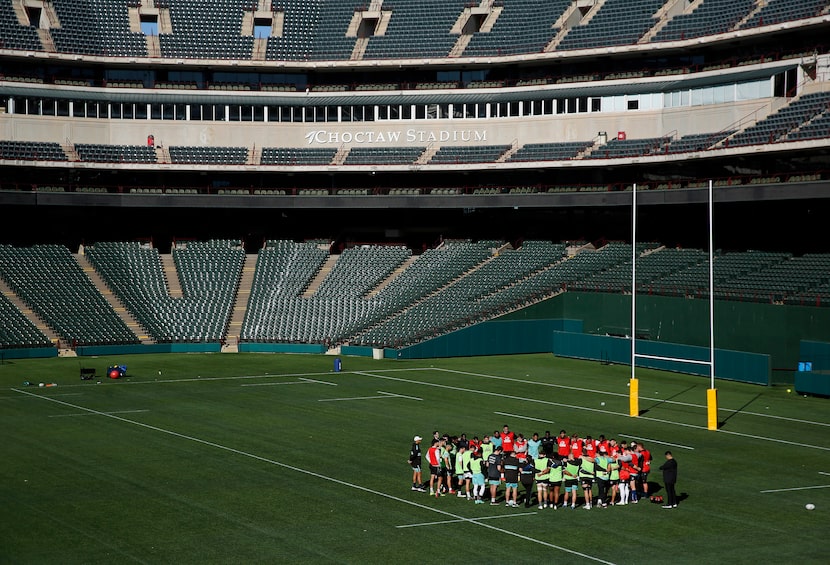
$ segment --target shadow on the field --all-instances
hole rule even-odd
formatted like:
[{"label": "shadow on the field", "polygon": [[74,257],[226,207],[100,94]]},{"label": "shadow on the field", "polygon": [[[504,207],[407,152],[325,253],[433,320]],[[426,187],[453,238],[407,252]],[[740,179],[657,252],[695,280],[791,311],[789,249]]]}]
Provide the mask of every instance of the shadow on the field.
[{"label": "shadow on the field", "polygon": [[734,411],[728,416],[721,421],[718,422],[718,430],[725,425],[727,421],[745,409],[762,395],[759,393],[754,396],[747,402],[743,405]]},{"label": "shadow on the field", "polygon": [[698,386],[693,384],[692,386],[664,399],[657,401],[654,404],[639,411],[639,415],[644,415],[650,410],[655,408],[671,400],[692,390]]}]

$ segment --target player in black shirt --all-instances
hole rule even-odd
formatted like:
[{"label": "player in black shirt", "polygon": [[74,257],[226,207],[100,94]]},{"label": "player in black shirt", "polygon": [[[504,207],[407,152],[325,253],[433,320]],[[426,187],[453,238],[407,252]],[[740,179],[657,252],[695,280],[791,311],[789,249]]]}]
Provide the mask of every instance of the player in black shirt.
[{"label": "player in black shirt", "polygon": [[416,435],[413,440],[408,461],[412,470],[412,485],[411,490],[414,491],[425,492],[426,490],[423,485],[422,480],[422,474],[421,470],[422,456],[420,445],[422,438]]},{"label": "player in black shirt", "polygon": [[541,438],[541,451],[546,457],[551,458],[555,452],[556,442],[556,438],[552,436],[549,430],[545,432],[545,436]]}]

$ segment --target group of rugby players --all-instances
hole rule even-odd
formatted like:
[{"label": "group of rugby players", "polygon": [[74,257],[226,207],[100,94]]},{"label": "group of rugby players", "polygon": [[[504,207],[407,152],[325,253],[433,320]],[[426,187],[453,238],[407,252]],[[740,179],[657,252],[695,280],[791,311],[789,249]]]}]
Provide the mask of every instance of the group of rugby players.
[{"label": "group of rugby players", "polygon": [[[505,506],[518,508],[522,499],[526,508],[537,503],[539,508],[577,508],[578,493],[581,488],[581,506],[586,509],[633,503],[648,496],[648,478],[651,462],[651,454],[642,443],[620,441],[600,435],[596,440],[590,436],[568,435],[564,429],[554,438],[548,430],[541,439],[536,432],[529,438],[511,431],[506,424],[502,430],[483,437],[449,436],[435,431],[425,455],[430,474],[427,482],[422,481],[421,466],[422,460],[421,437],[415,435],[409,458],[412,469],[412,491],[426,492],[428,484],[430,496],[454,495],[483,505],[488,493],[491,505],[499,504],[500,491],[503,484]],[[523,493],[519,497],[519,485]]]}]

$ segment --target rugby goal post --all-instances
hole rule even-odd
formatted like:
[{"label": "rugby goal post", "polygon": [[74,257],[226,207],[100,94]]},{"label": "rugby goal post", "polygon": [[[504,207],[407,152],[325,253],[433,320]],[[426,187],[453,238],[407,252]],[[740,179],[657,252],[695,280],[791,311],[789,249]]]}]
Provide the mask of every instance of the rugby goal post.
[{"label": "rugby goal post", "polygon": [[713,181],[709,179],[708,188],[708,280],[709,310],[709,359],[705,361],[685,358],[641,354],[636,352],[636,303],[637,287],[636,280],[637,246],[637,183],[632,184],[632,251],[631,296],[631,330],[630,334],[631,348],[631,373],[629,383],[629,416],[634,417],[639,417],[639,382],[636,376],[636,359],[644,359],[661,360],[709,366],[710,387],[707,391],[707,429],[712,430],[718,430],[717,403],[717,391],[714,380],[715,371],[714,344],[714,302],[713,257],[714,253],[713,240]]}]

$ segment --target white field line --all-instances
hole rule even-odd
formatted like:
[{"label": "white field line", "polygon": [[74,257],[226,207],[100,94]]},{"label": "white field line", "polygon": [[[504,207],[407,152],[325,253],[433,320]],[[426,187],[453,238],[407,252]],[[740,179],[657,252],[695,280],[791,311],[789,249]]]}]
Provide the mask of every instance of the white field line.
[{"label": "white field line", "polygon": [[[571,390],[613,396],[629,398],[631,396],[627,393],[621,393],[564,385],[499,376],[442,368],[432,368],[434,370],[492,379],[510,381],[525,384],[532,384],[541,386]],[[830,427],[830,423],[799,419],[762,413],[731,409],[727,408],[719,408],[719,411],[769,418],[821,426]],[[668,404],[699,408],[707,408],[707,406],[698,404],[669,400],[656,397],[639,396],[641,400],[659,401]]]},{"label": "white field line", "polygon": [[[160,384],[169,384],[195,382],[226,381],[260,379],[282,378],[291,377],[295,378],[312,377],[331,377],[336,376],[332,371],[325,371],[323,372],[295,373],[277,374],[246,375],[242,375],[219,377],[192,377],[173,379],[164,379],[142,380],[135,381],[127,380],[114,380],[108,379],[100,384],[110,385],[108,386],[118,385],[122,386],[137,385]],[[428,367],[410,367],[412,368],[392,369],[386,369],[387,372],[430,370],[434,370],[434,368]],[[59,385],[63,388],[89,387],[89,383],[82,383],[73,385]],[[336,375],[342,375],[357,373],[354,371],[344,371]],[[8,390],[18,390],[13,387]]]},{"label": "white field line", "polygon": [[386,391],[376,391],[379,393],[385,394],[401,398],[409,399],[419,401],[423,401],[423,399],[418,397],[404,395],[395,393],[391,393]]},{"label": "white field line", "polygon": [[372,489],[268,458],[198,438],[148,424],[128,419],[117,415],[109,414],[59,400],[34,394],[18,389],[10,389],[16,392],[67,406],[79,410],[85,411],[122,422],[224,451],[306,475],[329,482],[408,505],[440,514],[467,523],[473,524],[496,532],[515,537],[527,542],[540,545],[593,561],[610,565],[614,563],[590,555],[487,524],[475,518],[466,518],[462,516]]},{"label": "white field line", "polygon": [[[447,520],[400,525],[394,527],[401,529],[406,528],[439,525],[462,522],[467,521],[463,519],[454,519],[452,520]],[[507,518],[511,518],[521,516],[536,515],[538,512],[525,512],[518,514],[511,514],[491,516],[476,518],[476,520],[485,520]]]},{"label": "white field line", "polygon": [[339,386],[335,383],[334,383],[306,378],[300,377],[298,381],[284,381],[276,382],[254,383],[244,383],[239,386],[246,387],[271,386],[282,385],[305,384],[322,384],[332,386]]},{"label": "white field line", "polygon": [[318,399],[319,402],[349,401],[354,400],[367,400],[378,399],[401,398],[409,399],[419,401],[423,400],[420,398],[414,397],[381,391],[376,391],[380,394],[376,396],[348,397],[344,398],[322,399]]},{"label": "white field line", "polygon": [[[628,398],[629,394],[528,380],[456,370],[439,367],[408,367],[410,368],[383,369],[384,372],[440,371],[527,384]],[[331,370],[323,372],[229,376],[227,377],[206,377],[171,379],[156,379],[152,381],[120,381],[106,382],[110,385],[135,385],[158,384],[249,379],[260,379],[269,378],[326,376],[331,377],[335,375]],[[821,422],[747,411],[742,411],[726,408],[719,408],[719,411],[762,417],[826,427],[830,427],[830,422]],[[660,401],[669,404],[699,408],[706,408],[705,405],[663,399],[658,397],[652,397],[640,396],[644,400]],[[359,371],[342,371],[336,375],[363,374]],[[75,385],[60,385],[64,388],[89,386],[87,384],[77,384]]]},{"label": "white field line", "polygon": [[674,447],[686,449],[690,450],[694,450],[694,447],[662,441],[654,439],[635,436],[621,433],[620,436],[634,439],[642,441],[646,441]]},{"label": "white field line", "polygon": [[[60,397],[77,396],[81,396],[84,394],[79,392],[73,393],[57,393],[53,394],[44,392],[43,395],[48,394],[49,397]],[[0,400],[13,400],[17,399],[18,400],[23,397],[11,397],[0,397]],[[41,396],[41,393],[30,393],[31,396]]]},{"label": "white field line", "polygon": [[[88,416],[97,415],[89,412],[83,412],[81,413],[77,413],[63,414],[53,415],[47,416],[51,418],[67,417]],[[142,409],[140,410],[131,410],[115,411],[105,412],[103,413],[109,415],[112,414],[118,414],[139,413],[150,412],[146,409]]]},{"label": "white field line", "polygon": [[772,493],[793,491],[813,489],[830,488],[830,485],[815,485],[817,486],[812,486],[798,487],[777,489],[765,490],[759,491],[762,493]]},{"label": "white field line", "polygon": [[338,386],[338,384],[325,381],[316,380],[307,378],[300,377],[301,382],[302,381],[306,381],[310,383],[322,384],[332,386]]},{"label": "white field line", "polygon": [[[364,372],[355,372],[368,377],[433,387],[481,395],[512,399],[530,403],[534,403],[555,406],[577,410],[596,412],[628,418],[632,417],[625,413],[621,413],[607,410],[567,404],[499,393],[459,387],[437,383],[426,382],[385,375],[381,375]],[[830,451],[830,447],[819,446],[814,444],[808,444],[727,430],[719,429],[715,433],[720,433],[790,445],[826,451]],[[703,426],[643,416],[638,416],[639,420],[644,420],[708,431],[707,427]]]},{"label": "white field line", "polygon": [[301,380],[297,381],[285,381],[277,382],[255,383],[245,383],[238,386],[245,387],[254,387],[269,386],[288,385],[307,384],[311,384],[311,381],[305,380]]},{"label": "white field line", "polygon": [[527,416],[509,413],[494,411],[494,414],[506,416],[521,419],[543,423],[554,423],[556,421],[543,419]]},{"label": "white field line", "polygon": [[819,471],[819,474],[830,476],[830,473],[829,472],[825,472]]}]

